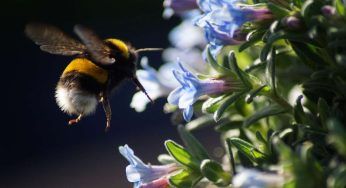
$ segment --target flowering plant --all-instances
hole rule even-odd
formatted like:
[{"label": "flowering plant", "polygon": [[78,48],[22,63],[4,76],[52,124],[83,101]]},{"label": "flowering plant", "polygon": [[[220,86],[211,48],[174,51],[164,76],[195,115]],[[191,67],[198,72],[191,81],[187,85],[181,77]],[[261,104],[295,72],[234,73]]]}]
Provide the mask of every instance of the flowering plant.
[{"label": "flowering plant", "polygon": [[[173,123],[178,125],[177,129],[185,146],[168,139],[164,144],[168,153],[158,156],[162,165],[145,165],[127,145],[119,148],[120,152],[131,163],[126,169],[128,180],[134,183],[134,187],[312,187],[346,187],[346,181],[346,11],[345,2],[341,0],[188,0],[164,0],[164,17],[178,16],[184,21],[168,35],[173,45],[164,51],[163,58],[166,63],[157,71],[149,66],[147,58],[142,60],[142,69],[137,71],[138,77],[154,100],[161,97],[167,98],[165,112],[174,114]],[[195,130],[213,127],[221,137],[225,160],[218,160],[208,152],[193,134]],[[136,92],[130,105],[139,112],[145,110],[146,100],[144,95]]]}]

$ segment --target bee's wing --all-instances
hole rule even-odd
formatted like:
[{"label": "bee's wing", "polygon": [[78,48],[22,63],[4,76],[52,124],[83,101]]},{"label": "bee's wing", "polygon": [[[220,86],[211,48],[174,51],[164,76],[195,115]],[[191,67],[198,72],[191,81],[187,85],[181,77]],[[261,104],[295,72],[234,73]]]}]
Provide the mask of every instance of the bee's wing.
[{"label": "bee's wing", "polygon": [[79,37],[86,46],[87,47],[87,51],[96,62],[96,63],[100,63],[106,65],[107,65],[111,64],[115,62],[115,59],[110,57],[111,51],[111,49],[106,45],[104,41],[103,41],[90,29],[80,25],[76,25],[74,28],[74,31]]},{"label": "bee's wing", "polygon": [[26,35],[38,45],[40,45],[41,50],[45,51],[49,53],[54,54],[70,56],[74,55],[83,54],[86,50],[86,46],[66,34],[58,28],[50,25],[38,23],[31,23],[26,25],[25,32]]}]

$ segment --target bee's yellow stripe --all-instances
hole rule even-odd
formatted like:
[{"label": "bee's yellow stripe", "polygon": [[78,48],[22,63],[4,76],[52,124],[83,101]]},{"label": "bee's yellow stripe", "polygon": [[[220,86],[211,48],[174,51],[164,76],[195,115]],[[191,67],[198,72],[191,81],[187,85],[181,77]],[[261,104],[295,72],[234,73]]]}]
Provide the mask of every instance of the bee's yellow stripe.
[{"label": "bee's yellow stripe", "polygon": [[63,75],[69,72],[74,71],[88,75],[92,77],[98,81],[98,82],[103,84],[107,82],[108,78],[108,71],[96,65],[89,60],[85,58],[77,58],[73,60],[69,63],[69,64],[65,69],[63,73]]},{"label": "bee's yellow stripe", "polygon": [[120,49],[121,52],[124,57],[128,58],[130,54],[129,55],[129,50],[126,44],[122,41],[118,39],[110,38],[108,39],[106,39],[106,41],[111,43]]}]

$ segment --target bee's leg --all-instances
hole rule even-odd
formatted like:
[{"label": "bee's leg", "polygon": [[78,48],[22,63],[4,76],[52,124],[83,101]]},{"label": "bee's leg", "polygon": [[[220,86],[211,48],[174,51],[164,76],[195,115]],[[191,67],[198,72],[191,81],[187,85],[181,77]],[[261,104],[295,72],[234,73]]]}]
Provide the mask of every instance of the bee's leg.
[{"label": "bee's leg", "polygon": [[104,99],[103,94],[105,92],[100,92],[99,97],[99,102],[102,103],[103,103]]},{"label": "bee's leg", "polygon": [[81,119],[82,118],[82,114],[81,114],[75,119],[73,119],[69,120],[68,124],[71,125],[78,123]]},{"label": "bee's leg", "polygon": [[105,112],[107,121],[106,126],[106,132],[110,127],[111,116],[112,114],[111,109],[108,97],[106,97],[108,96],[104,94],[102,97],[102,102],[101,100],[103,107],[103,108]]}]

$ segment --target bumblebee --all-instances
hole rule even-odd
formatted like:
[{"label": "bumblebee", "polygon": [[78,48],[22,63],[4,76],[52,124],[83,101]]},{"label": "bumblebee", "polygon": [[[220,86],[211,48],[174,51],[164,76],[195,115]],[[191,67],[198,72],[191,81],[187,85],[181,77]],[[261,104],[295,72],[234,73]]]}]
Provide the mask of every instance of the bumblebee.
[{"label": "bumblebee", "polygon": [[109,95],[122,81],[129,79],[152,101],[141,84],[136,77],[136,67],[138,56],[138,52],[145,51],[162,50],[157,48],[136,49],[121,40],[113,38],[102,40],[90,29],[81,25],[74,25],[74,33],[80,38],[81,42],[72,38],[56,27],[50,25],[38,23],[31,23],[26,25],[25,31],[26,35],[38,45],[39,45],[41,50],[53,54],[68,56],[74,56],[74,58],[67,66],[63,72],[57,84],[55,92],[56,102],[62,111],[70,115],[75,115],[78,117],[69,121],[69,125],[77,123],[85,116],[92,114],[96,109],[99,102],[101,103],[105,112],[107,121],[106,129],[110,128],[111,114],[111,109],[109,101]]}]

